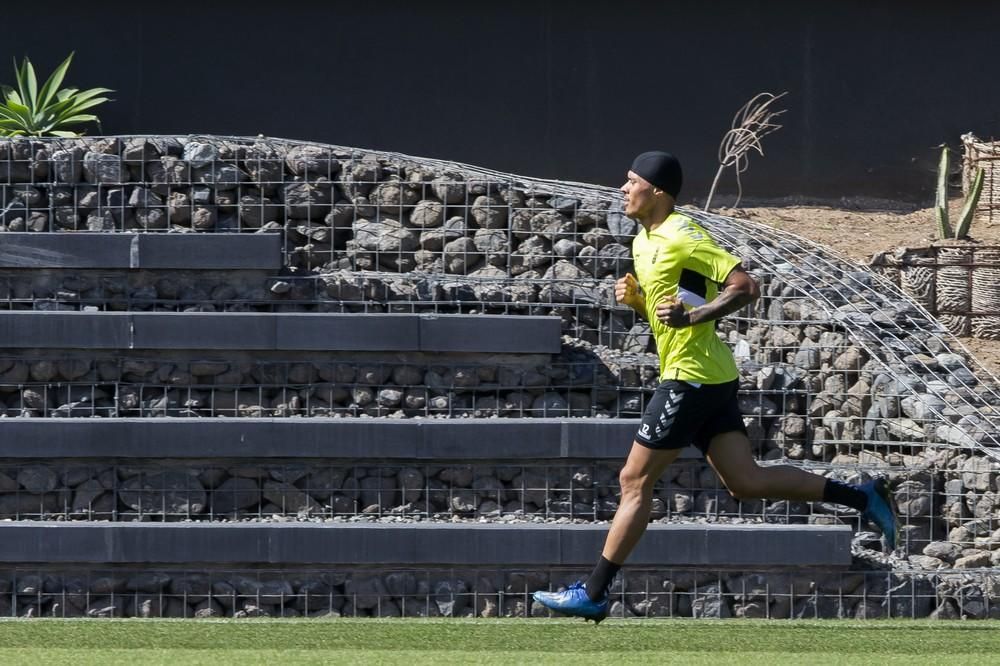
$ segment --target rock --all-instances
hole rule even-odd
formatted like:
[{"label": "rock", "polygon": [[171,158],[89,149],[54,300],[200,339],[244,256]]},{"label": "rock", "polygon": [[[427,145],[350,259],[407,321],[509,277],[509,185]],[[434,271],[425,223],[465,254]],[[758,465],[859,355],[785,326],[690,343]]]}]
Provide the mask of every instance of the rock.
[{"label": "rock", "polygon": [[358,574],[351,577],[345,584],[345,595],[351,598],[356,608],[363,609],[376,608],[382,600],[387,591],[385,586],[379,577]]},{"label": "rock", "polygon": [[291,217],[301,219],[322,219],[329,213],[332,199],[332,184],[328,181],[320,179],[316,181],[304,182],[294,182],[285,184],[281,190],[281,200],[285,206],[287,214]]},{"label": "rock", "polygon": [[126,578],[125,589],[132,592],[149,593],[160,593],[171,582],[172,578],[170,575],[160,572],[140,572]]},{"label": "rock", "polygon": [[947,443],[962,447],[976,447],[978,444],[976,440],[965,432],[962,428],[950,425],[938,425],[935,429],[935,434],[938,439]]},{"label": "rock", "polygon": [[215,161],[219,159],[219,150],[217,146],[210,143],[206,143],[191,141],[184,146],[182,158],[190,164],[192,168],[200,168],[211,164]]},{"label": "rock", "polygon": [[477,196],[473,202],[470,212],[472,218],[479,227],[487,229],[500,229],[506,226],[508,211],[508,206],[499,196]]},{"label": "rock", "polygon": [[446,204],[460,204],[465,202],[466,196],[466,186],[459,174],[443,174],[431,180],[431,188],[437,198]]},{"label": "rock", "polygon": [[494,229],[478,229],[475,234],[473,241],[476,249],[484,255],[488,263],[501,267],[505,267],[508,261],[509,247],[506,231]]},{"label": "rock", "polygon": [[75,514],[83,514],[96,513],[100,507],[98,500],[105,494],[106,490],[98,480],[94,479],[90,479],[76,486],[73,496],[71,508],[71,512]]},{"label": "rock", "polygon": [[413,252],[419,245],[418,237],[412,231],[403,227],[398,220],[384,217],[376,221],[360,219],[355,222],[354,229],[354,239],[360,248],[371,251],[390,254],[402,252]]},{"label": "rock", "polygon": [[535,269],[540,269],[549,265],[551,261],[551,243],[540,236],[534,235],[522,241],[514,250],[511,255],[511,275],[516,276]]},{"label": "rock", "polygon": [[939,418],[940,413],[945,409],[946,405],[945,401],[936,396],[928,394],[918,394],[913,396],[905,397],[900,401],[900,406],[903,413],[907,416],[915,420],[925,420]]},{"label": "rock", "polygon": [[947,563],[937,558],[925,555],[911,555],[907,558],[911,565],[918,569],[935,570],[948,567]]},{"label": "rock", "polygon": [[427,229],[426,228],[440,227],[444,221],[444,205],[440,202],[429,200],[423,200],[418,203],[410,215],[410,224],[415,227]]},{"label": "rock", "polygon": [[732,613],[722,594],[722,588],[717,584],[711,584],[699,588],[692,596],[691,606],[693,618],[714,618],[719,619],[732,617]]},{"label": "rock", "polygon": [[296,176],[303,176],[324,177],[331,180],[341,171],[341,163],[334,156],[329,148],[323,146],[299,145],[291,148],[285,159],[285,163],[289,171]]},{"label": "rock", "polygon": [[322,508],[311,496],[288,483],[272,481],[265,481],[260,492],[263,498],[281,509],[283,513],[291,514],[319,512]]},{"label": "rock", "polygon": [[974,517],[988,519],[997,514],[998,507],[1000,507],[1000,495],[992,491],[988,491],[977,496],[973,491],[966,494],[966,503],[973,511]]},{"label": "rock", "polygon": [[43,493],[51,491],[58,487],[59,483],[58,475],[50,467],[38,465],[32,465],[19,470],[17,474],[17,481],[28,493]]},{"label": "rock", "polygon": [[478,250],[473,239],[462,237],[447,243],[444,247],[444,259],[447,272],[454,274],[466,274],[482,260],[482,255]]},{"label": "rock", "polygon": [[921,552],[925,555],[949,562],[953,562],[961,555],[962,547],[955,543],[942,541],[928,543]]},{"label": "rock", "polygon": [[144,472],[130,478],[122,483],[118,494],[121,502],[139,514],[148,515],[179,515],[184,516],[203,513],[207,504],[207,496],[203,487],[196,477],[189,473],[178,471],[164,471],[162,472]]},{"label": "rock", "polygon": [[954,561],[954,569],[973,569],[991,566],[991,553],[987,551],[980,551],[959,558]]},{"label": "rock", "polygon": [[[985,491],[994,487],[997,470],[997,465],[987,458],[979,456],[970,456],[962,466],[962,482],[966,488],[978,491]],[[952,426],[939,426],[939,434],[942,429],[951,430]]]},{"label": "rock", "polygon": [[917,441],[924,439],[924,431],[923,427],[911,419],[905,418],[900,418],[896,419],[886,419],[885,424],[890,435],[902,440]]},{"label": "rock", "polygon": [[819,349],[815,347],[799,348],[795,353],[792,361],[795,366],[802,369],[811,371],[819,369],[821,362],[821,354]]},{"label": "rock", "polygon": [[212,618],[225,616],[225,609],[222,604],[213,599],[207,599],[196,604],[194,607],[193,617],[198,618]]},{"label": "rock", "polygon": [[555,195],[549,199],[548,204],[555,210],[563,214],[569,215],[573,215],[575,211],[580,205],[580,200],[576,198],[562,195]]},{"label": "rock", "polygon": [[574,264],[565,260],[559,260],[546,271],[542,278],[545,283],[539,293],[539,298],[547,302],[575,302],[575,297],[579,286],[588,282],[589,278],[583,270]]},{"label": "rock", "polygon": [[78,183],[81,179],[83,164],[82,159],[82,155],[75,150],[58,150],[53,152],[50,158],[54,177],[57,182],[74,184],[72,183]]},{"label": "rock", "polygon": [[838,370],[847,371],[857,371],[863,366],[866,360],[866,355],[859,349],[853,346],[848,348],[836,356],[833,363],[833,367]]},{"label": "rock", "polygon": [[636,233],[637,227],[636,222],[626,216],[620,211],[609,211],[607,218],[608,229],[618,242],[623,243],[630,243]]},{"label": "rock", "polygon": [[379,184],[374,190],[371,197],[372,203],[381,208],[383,213],[399,215],[402,210],[412,208],[419,200],[419,194],[409,187],[404,185],[399,180],[391,180]]},{"label": "rock", "polygon": [[594,277],[601,278],[609,276],[619,277],[633,270],[631,252],[626,246],[616,243],[608,243],[598,250],[596,257],[596,266],[594,272]]},{"label": "rock", "polygon": [[940,353],[935,356],[936,362],[945,369],[952,370],[965,367],[965,359],[960,355],[952,353]]},{"label": "rock", "polygon": [[362,506],[377,506],[383,509],[398,505],[398,494],[396,490],[396,480],[394,476],[368,476],[360,481],[360,498]]},{"label": "rock", "polygon": [[87,182],[101,185],[118,184],[123,182],[123,170],[126,169],[119,156],[91,152],[84,154],[82,171]]},{"label": "rock", "polygon": [[211,512],[215,515],[226,515],[259,504],[261,499],[259,483],[255,479],[240,477],[230,477],[212,491],[211,496]]}]

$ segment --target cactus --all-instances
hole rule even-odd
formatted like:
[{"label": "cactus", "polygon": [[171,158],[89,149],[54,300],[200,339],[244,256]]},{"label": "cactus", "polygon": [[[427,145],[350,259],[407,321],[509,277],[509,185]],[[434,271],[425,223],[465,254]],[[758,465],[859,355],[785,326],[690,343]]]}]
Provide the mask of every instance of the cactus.
[{"label": "cactus", "polygon": [[942,239],[947,239],[952,237],[952,230],[949,223],[948,214],[948,192],[949,150],[947,146],[943,147],[939,164],[935,207],[938,236]]},{"label": "cactus", "polygon": [[968,233],[983,186],[984,172],[981,166],[977,171],[971,190],[966,198],[958,220],[958,224],[953,233],[949,220],[948,209],[948,191],[949,149],[945,146],[942,150],[938,173],[935,209],[938,237],[943,240],[965,238]]},{"label": "cactus", "polygon": [[966,237],[969,229],[982,191],[984,179],[984,170],[979,166],[970,191],[960,214],[955,233],[955,239]]}]

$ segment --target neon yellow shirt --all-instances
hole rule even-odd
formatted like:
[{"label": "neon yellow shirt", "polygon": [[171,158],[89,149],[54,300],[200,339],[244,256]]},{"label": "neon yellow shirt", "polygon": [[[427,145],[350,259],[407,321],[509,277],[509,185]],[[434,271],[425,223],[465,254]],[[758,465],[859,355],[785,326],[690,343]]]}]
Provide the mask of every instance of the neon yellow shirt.
[{"label": "neon yellow shirt", "polygon": [[703,228],[682,213],[672,212],[665,221],[649,234],[642,226],[633,241],[633,256],[637,279],[645,297],[647,319],[655,339],[660,363],[660,382],[672,379],[709,384],[719,384],[737,379],[738,371],[732,353],[716,334],[714,321],[681,328],[672,328],[660,322],[655,315],[655,304],[677,295],[688,309],[709,302],[717,296],[720,286],[741,260],[719,247]]}]

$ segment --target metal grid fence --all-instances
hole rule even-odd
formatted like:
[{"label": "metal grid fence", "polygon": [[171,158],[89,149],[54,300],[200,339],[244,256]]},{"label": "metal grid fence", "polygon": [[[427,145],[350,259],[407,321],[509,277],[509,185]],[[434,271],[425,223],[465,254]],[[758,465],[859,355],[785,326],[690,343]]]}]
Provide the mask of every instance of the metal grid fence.
[{"label": "metal grid fence", "polygon": [[[90,463],[83,461],[55,461],[43,464],[8,461],[0,467],[0,520],[188,521],[253,522],[285,521],[328,522],[399,522],[597,523],[610,520],[618,507],[620,461],[442,462],[346,460],[283,461],[195,460]],[[779,457],[761,464],[791,464],[828,477],[858,483],[877,472],[892,479],[901,519],[901,554],[928,557],[914,564],[931,569],[950,566],[976,548],[988,563],[1000,539],[1000,500],[995,471],[931,466],[924,461],[901,456],[886,461],[862,455],[829,463],[788,461]],[[849,524],[860,530],[868,529],[855,511],[835,504],[779,500],[734,500],[706,462],[700,459],[681,459],[655,485],[651,517],[654,522]],[[877,544],[877,537],[869,534],[864,543]]]},{"label": "metal grid fence", "polygon": [[961,136],[964,151],[962,167],[962,189],[964,194],[968,195],[975,180],[977,170],[982,167],[984,174],[981,195],[975,211],[975,220],[992,224],[1000,215],[1000,173],[998,173],[998,160],[1000,160],[1000,143],[993,139],[987,140],[980,139],[970,133]]},{"label": "metal grid fence", "polygon": [[[336,376],[336,365],[270,357],[249,365],[239,358],[123,354],[119,359],[81,359],[42,351],[0,359],[0,396],[6,416],[337,416],[468,417],[517,416],[638,416],[656,379],[648,328],[610,300],[613,281],[632,266],[627,245],[636,225],[620,212],[620,195],[611,188],[530,179],[449,163],[355,149],[266,139],[140,137],[0,142],[0,227],[5,231],[245,232],[283,234],[285,266],[280,275],[127,275],[113,272],[52,271],[0,274],[0,295],[7,308],[527,313],[559,315],[569,350],[542,372],[524,368],[502,380],[502,368],[468,363],[465,374],[408,361],[373,361],[375,381]],[[997,383],[927,311],[887,281],[797,236],[750,222],[687,211],[762,282],[764,298],[717,329],[732,347],[741,367],[741,403],[752,439],[765,463],[786,462],[846,477],[888,472],[902,501],[909,563],[944,573],[906,573],[906,563],[895,563],[897,573],[860,573],[862,587],[839,586],[817,597],[817,605],[850,598],[836,613],[860,617],[959,613],[981,618],[995,613],[994,592],[944,592],[937,582],[991,560],[997,540],[1000,395]],[[600,493],[599,487],[579,488],[556,466],[541,465],[531,486],[490,490],[438,485],[441,471],[423,468],[422,504],[412,516],[517,514],[548,520],[603,520],[610,505],[578,500],[580,493]],[[658,491],[664,519],[852,520],[815,505],[731,504],[717,482],[691,491],[691,512],[679,511],[692,487],[668,481]],[[140,469],[137,478],[152,479],[153,494],[130,511],[121,499],[122,472],[116,467],[104,513],[117,519],[191,519],[191,509],[165,511],[166,498],[174,491],[163,470]],[[279,481],[269,472],[245,477],[250,519],[288,514],[288,493],[315,494],[308,475],[267,499],[262,487]],[[16,518],[65,514],[69,489],[31,494],[15,473],[7,494],[14,496]],[[341,511],[313,496],[318,517],[375,520],[399,516],[380,501],[361,506],[360,495]],[[371,479],[368,490],[404,498],[397,468],[367,464],[365,476],[342,468],[343,478]],[[890,585],[867,587],[899,575],[909,606],[894,608]],[[201,485],[209,518],[227,493]],[[737,610],[733,597],[728,613],[772,616],[773,600],[755,610]],[[408,382],[393,376],[390,366],[412,370]],[[600,465],[591,468],[591,480],[608,476]],[[95,516],[92,503],[83,502],[84,515]],[[685,462],[679,474],[703,468]]]},{"label": "metal grid fence", "polygon": [[[586,572],[570,570],[418,569],[371,569],[194,571],[179,569],[137,570],[82,570],[15,569],[0,573],[0,616],[41,617],[412,617],[547,617],[550,613],[530,598],[534,590],[559,587],[586,576]],[[729,571],[689,569],[629,569],[621,574],[611,591],[610,617],[770,618],[775,619],[850,618],[855,619],[898,618],[983,619],[1000,617],[1000,581],[994,571],[981,570],[952,573],[893,571],[763,570]]]}]

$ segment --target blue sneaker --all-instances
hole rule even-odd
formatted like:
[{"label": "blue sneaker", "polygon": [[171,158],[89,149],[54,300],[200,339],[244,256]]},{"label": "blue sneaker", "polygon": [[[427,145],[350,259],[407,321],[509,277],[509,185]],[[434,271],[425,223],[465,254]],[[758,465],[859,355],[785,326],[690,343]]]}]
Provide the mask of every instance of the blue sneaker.
[{"label": "blue sneaker", "polygon": [[607,598],[597,602],[590,600],[582,583],[578,581],[569,586],[566,590],[559,592],[553,592],[537,591],[533,593],[533,599],[550,609],[568,615],[582,617],[586,620],[592,620],[598,625],[607,615],[609,602]]},{"label": "blue sneaker", "polygon": [[897,529],[897,519],[894,508],[893,498],[884,478],[879,477],[860,485],[859,489],[867,496],[868,504],[866,509],[861,514],[863,518],[879,527],[883,534],[886,544],[891,552],[896,549]]}]

